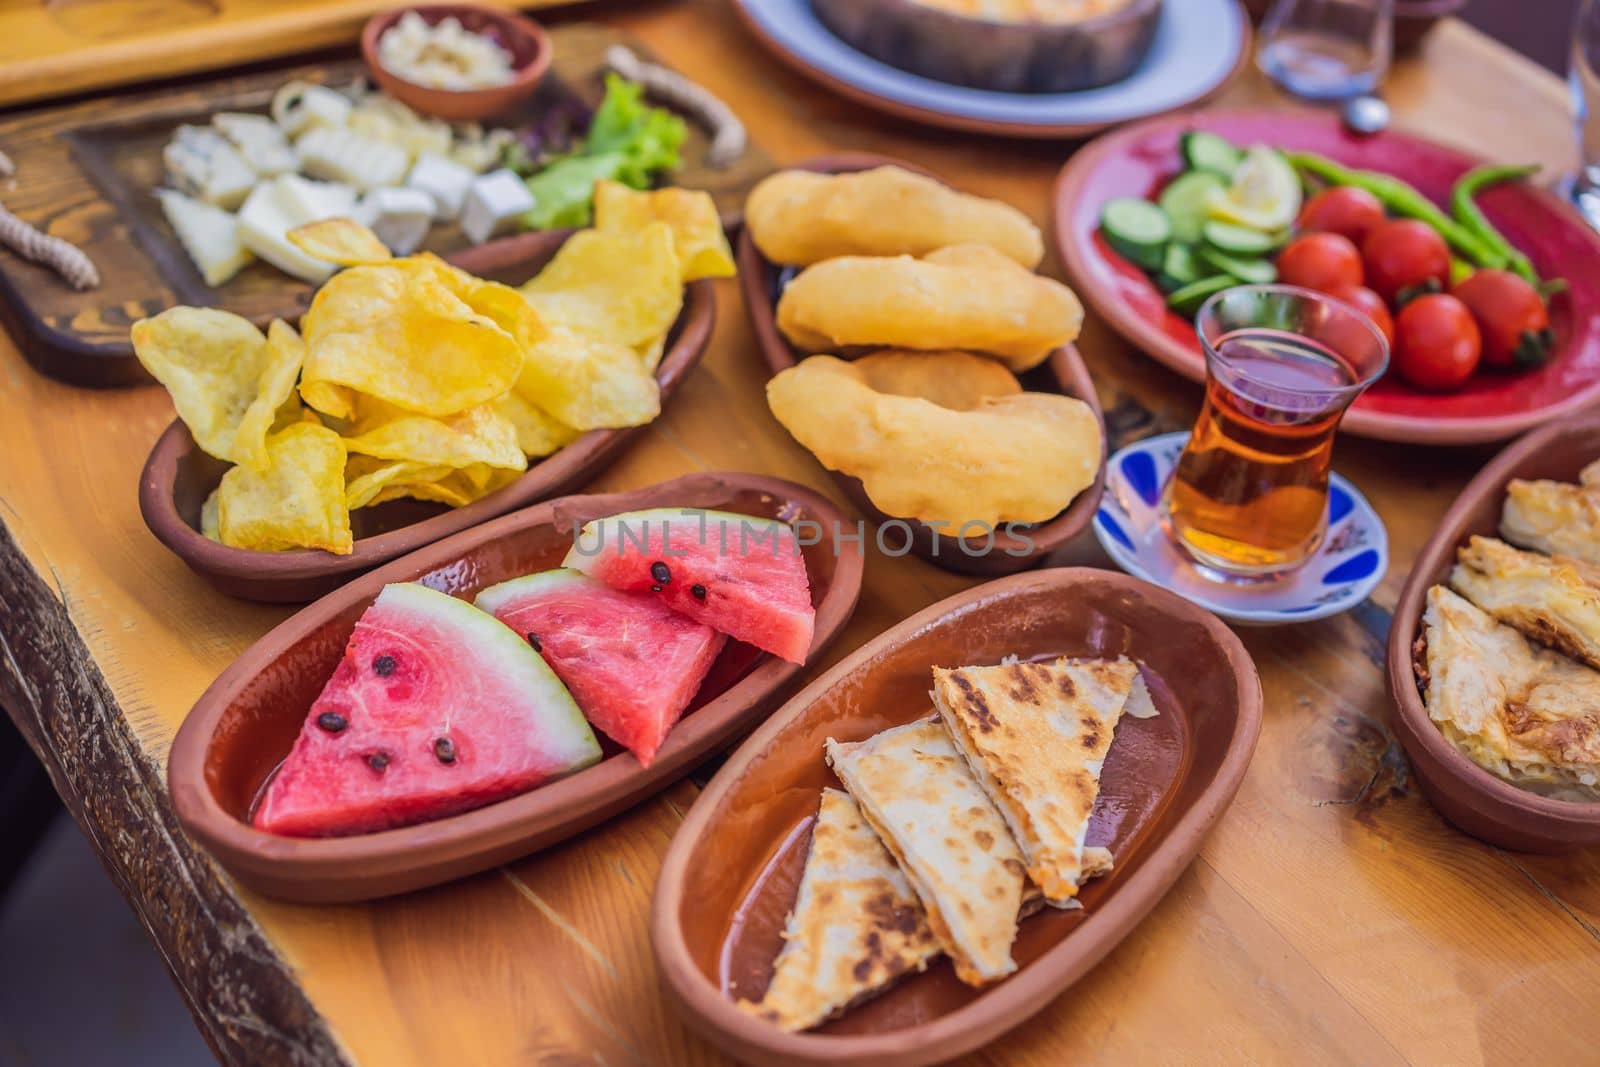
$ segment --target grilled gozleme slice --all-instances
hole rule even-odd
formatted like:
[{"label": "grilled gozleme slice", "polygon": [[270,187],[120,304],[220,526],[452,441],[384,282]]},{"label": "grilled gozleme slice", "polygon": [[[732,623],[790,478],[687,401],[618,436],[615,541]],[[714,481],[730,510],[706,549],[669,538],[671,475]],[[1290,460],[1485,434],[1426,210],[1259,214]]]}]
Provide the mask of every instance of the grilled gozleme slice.
[{"label": "grilled gozleme slice", "polygon": [[958,977],[969,985],[983,985],[1017,969],[1010,953],[1024,896],[1025,869],[1022,855],[1002,818],[968,769],[943,725],[936,719],[925,719],[881,732],[863,742],[845,743],[830,738],[825,746],[828,761],[907,878],[926,911],[928,923],[941,947],[951,958]]},{"label": "grilled gozleme slice", "polygon": [[1525,548],[1600,564],[1600,460],[1582,470],[1579,484],[1547,480],[1514,480],[1509,483],[1501,517],[1500,531],[1505,540]]},{"label": "grilled gozleme slice", "polygon": [[1073,900],[1084,877],[1085,835],[1099,789],[1100,771],[1118,723],[1140,676],[1137,665],[1124,656],[1114,660],[1062,658],[1051,663],[1009,663],[996,666],[933,670],[935,705],[977,780],[1005,820],[1025,856],[1028,876],[1049,902],[1061,906]]},{"label": "grilled gozleme slice", "polygon": [[824,788],[796,903],[784,932],[785,945],[775,961],[773,978],[760,1002],[740,1001],[741,1008],[790,1032],[809,1029],[878,993],[905,974],[923,970],[940,950],[915,891],[847,792]]},{"label": "grilled gozleme slice", "polygon": [[1475,536],[1459,550],[1448,584],[1456,591],[1500,621],[1539,641],[1591,666],[1600,667],[1600,566],[1569,558],[1551,557],[1520,550],[1495,539]]},{"label": "grilled gozleme slice", "polygon": [[1449,741],[1467,757],[1501,779],[1532,791],[1569,800],[1600,801],[1600,673],[1537,645],[1452,591],[1438,585],[1429,590],[1424,618],[1425,649],[1419,674],[1426,679],[1425,703],[1429,715]]}]

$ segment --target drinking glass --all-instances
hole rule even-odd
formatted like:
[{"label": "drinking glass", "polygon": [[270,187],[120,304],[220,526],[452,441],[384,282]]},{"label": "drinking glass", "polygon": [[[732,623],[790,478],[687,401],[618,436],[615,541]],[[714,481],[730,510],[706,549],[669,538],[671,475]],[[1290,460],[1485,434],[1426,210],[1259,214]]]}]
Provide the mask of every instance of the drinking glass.
[{"label": "drinking glass", "polygon": [[1388,367],[1389,351],[1383,334],[1360,309],[1311,290],[1285,285],[1239,286],[1217,294],[1202,307],[1195,325],[1207,359],[1206,399],[1191,436],[1165,488],[1163,506],[1166,529],[1180,548],[1216,578],[1247,580],[1265,579],[1293,570],[1313,555],[1326,529],[1329,476],[1335,432],[1345,410]]},{"label": "drinking glass", "polygon": [[1569,70],[1569,82],[1576,123],[1576,132],[1579,151],[1579,168],[1572,182],[1572,199],[1592,225],[1600,229],[1600,0],[1583,0],[1574,22]]},{"label": "drinking glass", "polygon": [[1257,61],[1260,69],[1291,94],[1312,100],[1339,101],[1374,92],[1388,70],[1392,54],[1394,0],[1278,0],[1263,22]]}]

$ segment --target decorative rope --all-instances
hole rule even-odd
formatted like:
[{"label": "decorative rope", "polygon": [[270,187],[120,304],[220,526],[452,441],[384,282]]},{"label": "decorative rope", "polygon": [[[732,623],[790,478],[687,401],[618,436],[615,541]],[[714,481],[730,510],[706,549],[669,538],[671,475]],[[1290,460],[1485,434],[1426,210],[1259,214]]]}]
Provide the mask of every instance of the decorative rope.
[{"label": "decorative rope", "polygon": [[713,168],[724,169],[744,154],[747,146],[747,134],[743,124],[729,107],[709,90],[670,68],[642,60],[625,45],[611,45],[605,53],[606,66],[624,78],[643,84],[647,92],[700,122],[713,135],[707,159]]},{"label": "decorative rope", "polygon": [[46,234],[0,206],[0,243],[27,259],[48,266],[75,289],[81,291],[100,286],[100,276],[93,263],[83,251],[68,241]]}]

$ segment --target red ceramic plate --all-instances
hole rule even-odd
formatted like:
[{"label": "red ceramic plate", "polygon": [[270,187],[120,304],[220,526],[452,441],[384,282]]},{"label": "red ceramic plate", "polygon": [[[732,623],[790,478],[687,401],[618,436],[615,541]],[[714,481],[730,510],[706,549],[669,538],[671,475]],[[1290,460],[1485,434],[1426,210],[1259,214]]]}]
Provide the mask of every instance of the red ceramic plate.
[{"label": "red ceramic plate", "polygon": [[[1097,234],[1100,212],[1107,200],[1133,192],[1150,196],[1181,169],[1177,138],[1186,129],[1207,129],[1240,144],[1262,143],[1289,149],[1315,151],[1353,166],[1394,174],[1444,204],[1457,177],[1483,160],[1418,137],[1393,131],[1362,139],[1344,131],[1335,116],[1299,110],[1199,111],[1145,122],[1100,138],[1073,157],[1059,175],[1054,198],[1053,235],[1065,266],[1083,299],[1120,334],[1167,366],[1197,382],[1204,379],[1203,356],[1190,321],[1166,309],[1162,295],[1142,271],[1110,251]],[[1551,301],[1551,318],[1558,340],[1553,358],[1544,368],[1525,374],[1480,373],[1460,392],[1436,395],[1412,389],[1391,373],[1355,403],[1342,424],[1351,433],[1376,439],[1432,444],[1469,444],[1505,439],[1600,400],[1600,238],[1552,194],[1525,184],[1491,188],[1480,199],[1487,216],[1546,278],[1564,277],[1571,288]]]}]

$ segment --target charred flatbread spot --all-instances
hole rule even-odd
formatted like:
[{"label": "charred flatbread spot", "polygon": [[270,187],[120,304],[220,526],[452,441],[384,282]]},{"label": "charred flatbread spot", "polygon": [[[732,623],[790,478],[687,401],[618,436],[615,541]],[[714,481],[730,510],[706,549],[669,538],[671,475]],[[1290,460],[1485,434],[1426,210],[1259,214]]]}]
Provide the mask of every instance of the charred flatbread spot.
[{"label": "charred flatbread spot", "polygon": [[1091,752],[1097,749],[1100,739],[1098,731],[1098,724],[1094,719],[1085,717],[1080,723],[1081,730],[1080,735],[1080,743],[1085,750]]},{"label": "charred flatbread spot", "polygon": [[984,851],[989,851],[994,843],[994,836],[985,830],[978,830],[974,835],[975,840],[979,847]]},{"label": "charred flatbread spot", "polygon": [[1014,874],[1020,876],[1025,874],[1025,867],[1021,862],[1014,858],[1007,858],[1003,861],[1003,865]]},{"label": "charred flatbread spot", "polygon": [[865,905],[865,910],[875,927],[904,935],[909,935],[915,932],[919,925],[919,917],[916,910],[912,907],[898,903],[892,894],[885,892],[870,898]]},{"label": "charred flatbread spot", "polygon": [[998,721],[982,694],[962,672],[957,671],[950,674],[952,683],[962,691],[964,702],[979,730],[984,733],[994,732],[998,725]]},{"label": "charred flatbread spot", "polygon": [[1005,675],[1012,684],[1009,693],[1012,699],[1022,702],[1032,702],[1039,697],[1038,687],[1027,665],[1017,664],[1010,667]]},{"label": "charred flatbread spot", "polygon": [[1065,673],[1061,673],[1057,678],[1058,688],[1063,696],[1068,699],[1073,699],[1076,695],[1076,688],[1070,676]]}]

